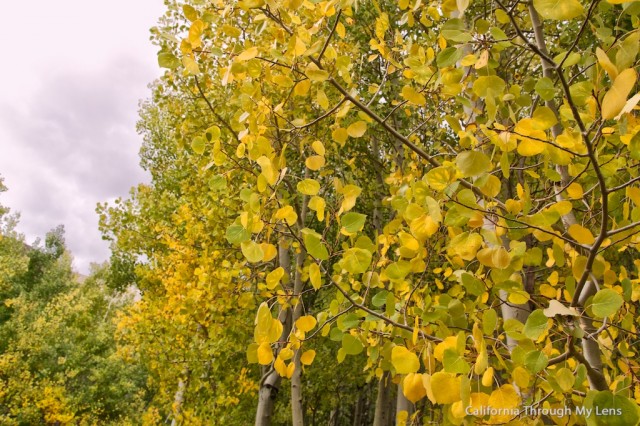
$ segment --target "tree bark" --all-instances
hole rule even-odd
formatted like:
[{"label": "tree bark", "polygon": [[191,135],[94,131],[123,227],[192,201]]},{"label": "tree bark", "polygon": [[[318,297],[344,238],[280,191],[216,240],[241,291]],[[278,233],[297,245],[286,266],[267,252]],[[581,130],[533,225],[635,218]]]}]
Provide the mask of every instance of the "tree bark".
[{"label": "tree bark", "polygon": [[389,423],[389,419],[391,416],[390,402],[391,394],[391,384],[390,373],[385,371],[378,383],[378,387],[375,410],[373,426],[387,426]]},{"label": "tree bark", "polygon": [[413,403],[406,398],[403,392],[401,382],[397,386],[397,390],[398,394],[397,394],[396,417],[396,423],[398,418],[398,417],[402,411],[407,411],[407,419],[414,413],[415,407]]}]

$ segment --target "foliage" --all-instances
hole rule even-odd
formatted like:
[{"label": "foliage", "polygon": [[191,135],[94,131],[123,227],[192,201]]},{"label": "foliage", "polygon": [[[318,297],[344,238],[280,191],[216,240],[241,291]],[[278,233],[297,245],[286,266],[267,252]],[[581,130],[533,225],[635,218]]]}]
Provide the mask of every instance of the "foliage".
[{"label": "foliage", "polygon": [[[471,422],[541,424],[543,415],[469,414],[464,408],[489,406],[515,411],[522,406],[603,408],[624,405],[625,415],[588,418],[573,411],[569,421],[580,424],[638,423],[640,390],[636,324],[640,286],[636,256],[640,223],[639,142],[637,79],[640,3],[616,1],[391,1],[217,0],[172,4],[152,34],[160,49],[157,62],[167,70],[142,112],[143,164],[152,174],[152,185],[137,187],[129,200],[101,209],[101,226],[118,250],[137,259],[137,274],[143,298],[120,323],[136,357],[153,354],[158,363],[148,360],[161,389],[154,403],[177,419],[246,423],[246,407],[261,381],[255,370],[243,369],[238,347],[247,346],[247,360],[290,381],[293,424],[300,425],[300,373],[332,362],[320,345],[335,349],[338,365],[353,356],[365,363],[360,378],[374,383],[388,372],[421,411],[412,416],[416,422],[424,415],[450,425]],[[213,379],[223,400],[210,403],[203,377]],[[234,386],[248,381],[239,400],[229,399]]]}]

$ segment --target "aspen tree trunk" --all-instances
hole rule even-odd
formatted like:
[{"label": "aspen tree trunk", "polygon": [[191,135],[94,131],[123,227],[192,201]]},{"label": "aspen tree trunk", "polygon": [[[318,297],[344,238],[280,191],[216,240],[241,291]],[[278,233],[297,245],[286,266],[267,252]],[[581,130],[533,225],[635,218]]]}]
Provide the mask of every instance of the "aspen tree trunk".
[{"label": "aspen tree trunk", "polygon": [[[581,343],[588,372],[588,378],[591,389],[598,390],[607,390],[608,386],[602,374],[602,366],[601,351],[595,338],[583,338]],[[544,54],[548,53],[546,45],[542,23],[539,16],[532,3],[530,3],[528,8],[534,32],[536,47]],[[589,297],[596,293],[597,288],[593,280],[588,280],[579,297],[579,307],[581,311],[584,304]],[[558,137],[562,132],[559,115],[556,104],[552,99],[545,103],[554,113],[558,119],[558,123],[552,127],[551,131],[554,138]],[[593,321],[589,318],[582,315],[580,319],[580,325],[586,335],[594,332]],[[554,78],[555,71],[551,65],[541,58],[543,77]],[[557,171],[561,177],[561,182],[563,186],[568,185],[569,181],[568,171],[566,166],[556,166]],[[561,218],[566,229],[577,223],[573,211]],[[562,201],[563,197],[557,188],[557,201]]]},{"label": "aspen tree trunk", "polygon": [[[293,361],[295,368],[291,380],[291,396],[292,422],[293,426],[304,426],[304,416],[302,400],[303,398],[302,393],[301,374],[302,366],[300,359],[302,352],[302,348],[295,349]],[[297,303],[293,309],[292,325],[302,316],[303,309],[302,294],[304,284],[302,278],[302,271],[306,254],[304,247],[300,247],[296,257],[296,265],[293,294],[297,299]],[[298,220],[299,231],[305,227],[305,220],[307,213],[308,197],[303,195]],[[305,178],[309,177],[309,168],[305,169]],[[303,236],[299,234],[300,239]]]},{"label": "aspen tree trunk", "polygon": [[190,372],[188,368],[185,368],[182,373],[178,383],[178,387],[174,396],[174,400],[172,408],[173,412],[173,418],[171,422],[171,426],[176,426],[182,423],[182,408],[184,401],[184,396],[187,385],[188,385],[189,375]]},{"label": "aspen tree trunk", "polygon": [[385,371],[382,375],[378,384],[378,394],[376,397],[376,410],[373,419],[373,426],[387,426],[389,423],[389,417],[391,417],[391,379],[389,371]]},{"label": "aspen tree trunk", "polygon": [[[260,385],[255,423],[256,426],[270,426],[273,415],[274,407],[281,380],[280,376],[271,366],[265,369]],[[289,246],[288,242],[281,238],[278,244],[278,253],[279,265],[285,270],[285,274],[289,274],[290,270],[290,263]],[[281,310],[278,319],[283,323],[283,331],[280,340],[287,339],[291,330],[291,309]]]},{"label": "aspen tree trunk", "polygon": [[413,403],[406,398],[403,392],[401,382],[397,386],[397,391],[396,418],[396,422],[399,415],[402,411],[407,411],[407,419],[414,413],[415,407]]}]

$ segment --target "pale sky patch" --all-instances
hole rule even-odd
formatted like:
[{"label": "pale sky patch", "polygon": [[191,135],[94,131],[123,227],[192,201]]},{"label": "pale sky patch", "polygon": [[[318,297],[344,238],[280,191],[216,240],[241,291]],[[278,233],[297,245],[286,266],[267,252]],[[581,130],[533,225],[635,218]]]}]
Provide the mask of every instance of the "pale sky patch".
[{"label": "pale sky patch", "polygon": [[97,203],[127,195],[130,187],[149,179],[139,166],[138,152],[142,139],[136,132],[138,101],[150,96],[147,85],[161,74],[156,58],[157,49],[149,42],[149,30],[165,10],[162,0],[118,0],[100,1],[62,0],[54,2],[37,0],[30,2],[12,2],[4,5],[0,21],[0,45],[4,59],[0,72],[0,172],[10,190],[0,196],[0,203],[21,214],[19,229],[30,242],[60,224],[65,225],[67,244],[75,258],[74,265],[80,272],[87,272],[91,262],[102,262],[110,256],[107,243],[101,240],[95,208]]}]

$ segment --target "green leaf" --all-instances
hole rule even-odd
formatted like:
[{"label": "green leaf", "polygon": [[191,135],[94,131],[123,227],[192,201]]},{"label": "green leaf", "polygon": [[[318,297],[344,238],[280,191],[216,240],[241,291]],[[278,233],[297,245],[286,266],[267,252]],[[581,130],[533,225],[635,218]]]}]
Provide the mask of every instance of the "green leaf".
[{"label": "green leaf", "polygon": [[533,0],[533,4],[537,12],[545,19],[558,20],[568,20],[579,16],[583,13],[584,9],[580,2],[577,0]]},{"label": "green leaf", "polygon": [[201,155],[204,153],[205,149],[205,141],[203,137],[199,136],[197,136],[192,140],[191,147],[196,154]]},{"label": "green leaf", "polygon": [[225,237],[229,243],[234,244],[238,244],[246,241],[250,239],[250,234],[243,226],[239,225],[232,225],[227,228]]},{"label": "green leaf", "polygon": [[251,263],[256,263],[262,261],[264,257],[264,252],[261,246],[257,243],[253,241],[246,241],[241,243],[241,250],[246,259]]},{"label": "green leaf", "polygon": [[477,78],[473,85],[473,92],[478,96],[482,98],[493,97],[500,97],[507,87],[503,79],[497,76],[482,76]]},{"label": "green leaf", "polygon": [[618,426],[637,425],[640,420],[638,405],[628,398],[622,395],[617,395],[608,390],[599,392],[593,399],[594,412],[598,414],[594,416],[596,425],[601,426]]},{"label": "green leaf", "polygon": [[523,334],[529,338],[533,340],[537,340],[547,329],[549,320],[546,316],[541,309],[536,309],[528,317],[523,329]]},{"label": "green leaf", "polygon": [[456,164],[458,168],[462,173],[463,177],[478,176],[488,171],[491,166],[491,162],[488,156],[479,151],[463,151],[456,158]]},{"label": "green leaf", "polygon": [[443,50],[437,55],[436,59],[436,63],[439,68],[443,68],[455,65],[456,62],[462,58],[464,51],[455,47],[448,47]]},{"label": "green leaf", "polygon": [[444,351],[443,361],[445,373],[446,372],[452,373],[467,374],[470,372],[470,366],[462,356],[461,357],[455,349],[449,348]]},{"label": "green leaf", "polygon": [[366,272],[371,262],[372,258],[372,254],[369,250],[358,248],[350,248],[344,252],[341,262],[344,269],[353,274],[357,274]]},{"label": "green leaf", "polygon": [[530,371],[535,374],[541,371],[548,366],[548,358],[543,352],[534,350],[530,352],[525,356],[524,363],[526,368]]},{"label": "green leaf", "polygon": [[303,232],[303,240],[307,251],[310,255],[319,260],[327,260],[329,257],[327,249],[322,242],[320,235],[312,231],[310,232]]},{"label": "green leaf", "polygon": [[164,68],[173,69],[177,68],[180,64],[180,60],[171,53],[164,51],[160,51],[158,54],[158,63],[160,67]]},{"label": "green leaf", "polygon": [[611,289],[600,289],[593,298],[591,307],[594,316],[601,318],[607,317],[617,312],[624,302],[622,296],[613,290]]},{"label": "green leaf", "polygon": [[357,355],[363,352],[364,348],[363,344],[359,339],[355,337],[350,334],[344,334],[342,338],[342,348],[347,355]]},{"label": "green leaf", "polygon": [[555,87],[553,81],[547,77],[543,77],[536,82],[535,86],[535,90],[540,96],[543,100],[548,101],[554,98],[555,94]]},{"label": "green leaf", "polygon": [[341,221],[342,227],[349,233],[355,233],[360,231],[363,227],[367,216],[363,214],[353,212],[349,212],[342,216]]},{"label": "green leaf", "polygon": [[372,301],[371,302],[373,306],[378,307],[378,308],[383,306],[386,302],[388,291],[384,290],[382,290],[372,297]]}]

